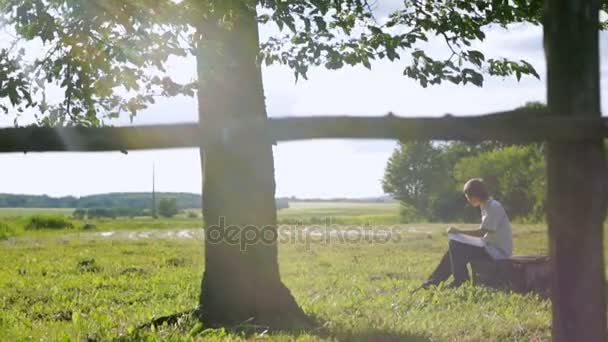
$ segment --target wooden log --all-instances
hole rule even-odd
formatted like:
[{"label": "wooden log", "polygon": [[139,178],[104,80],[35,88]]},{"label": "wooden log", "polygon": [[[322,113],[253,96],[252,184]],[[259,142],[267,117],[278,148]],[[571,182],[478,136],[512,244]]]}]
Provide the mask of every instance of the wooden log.
[{"label": "wooden log", "polygon": [[580,141],[608,137],[608,119],[588,117],[580,118],[557,117],[553,118],[545,112],[532,110],[519,110],[479,116],[428,118],[406,118],[389,115],[381,117],[357,117],[337,116],[315,117],[297,117],[234,121],[221,129],[202,127],[197,124],[181,124],[126,127],[103,127],[99,128],[69,127],[56,128],[40,127],[0,128],[0,152],[88,151],[106,151],[196,147],[208,145],[218,141],[245,135],[263,136],[273,142],[316,139],[394,139],[403,141],[420,140],[465,140],[470,141],[499,140],[517,142],[562,141]]},{"label": "wooden log", "polygon": [[59,128],[41,127],[0,128],[0,152],[33,152],[56,151],[112,151],[150,149],[187,147],[200,145],[199,129],[197,124],[181,124],[179,125],[163,125],[128,127],[100,127],[96,128],[80,127],[63,127]]},{"label": "wooden log", "polygon": [[578,141],[587,140],[593,137],[606,137],[608,132],[608,121],[599,118],[594,120],[584,119],[552,119],[543,113],[536,111],[512,111],[480,116],[458,117],[449,116],[440,118],[405,118],[393,116],[377,117],[337,117],[291,118],[270,119],[267,136],[277,141],[338,138],[349,139],[395,139],[403,141],[424,140],[458,140],[473,141],[496,140],[515,142],[567,141]]},{"label": "wooden log", "polygon": [[548,298],[550,291],[551,268],[548,256],[514,256],[508,259],[493,261],[480,261],[472,262],[471,265],[474,283],[498,289],[517,292],[518,293],[536,293],[543,297]]}]

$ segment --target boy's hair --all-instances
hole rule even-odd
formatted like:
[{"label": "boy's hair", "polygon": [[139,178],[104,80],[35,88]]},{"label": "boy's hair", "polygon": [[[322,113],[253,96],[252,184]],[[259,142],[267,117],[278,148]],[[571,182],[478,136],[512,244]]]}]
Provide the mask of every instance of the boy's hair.
[{"label": "boy's hair", "polygon": [[470,197],[476,197],[482,200],[486,200],[489,198],[489,194],[485,185],[482,179],[478,178],[473,178],[466,182],[463,189],[464,193]]}]

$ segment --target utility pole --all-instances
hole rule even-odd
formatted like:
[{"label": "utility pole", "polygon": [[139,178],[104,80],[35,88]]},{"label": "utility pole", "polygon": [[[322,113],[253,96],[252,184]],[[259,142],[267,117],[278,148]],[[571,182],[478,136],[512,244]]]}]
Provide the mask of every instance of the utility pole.
[{"label": "utility pole", "polygon": [[152,175],[152,215],[155,220],[157,217],[157,207],[156,203],[155,184],[155,165],[153,162]]}]

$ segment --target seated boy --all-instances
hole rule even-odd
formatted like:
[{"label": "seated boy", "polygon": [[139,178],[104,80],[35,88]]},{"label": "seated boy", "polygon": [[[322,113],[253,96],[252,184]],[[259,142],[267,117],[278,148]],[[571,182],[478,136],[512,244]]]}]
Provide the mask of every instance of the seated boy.
[{"label": "seated boy", "polygon": [[469,275],[467,264],[475,260],[492,260],[508,258],[512,255],[512,235],[510,221],[502,205],[497,201],[490,197],[485,185],[481,179],[471,179],[464,185],[464,193],[467,200],[470,204],[481,209],[482,220],[479,229],[466,231],[450,226],[446,232],[463,234],[482,238],[485,247],[478,247],[449,239],[449,250],[445,253],[438,266],[425,283],[419,288],[427,288],[433,285],[437,285],[453,275],[454,280],[448,287],[457,287],[469,280]]}]

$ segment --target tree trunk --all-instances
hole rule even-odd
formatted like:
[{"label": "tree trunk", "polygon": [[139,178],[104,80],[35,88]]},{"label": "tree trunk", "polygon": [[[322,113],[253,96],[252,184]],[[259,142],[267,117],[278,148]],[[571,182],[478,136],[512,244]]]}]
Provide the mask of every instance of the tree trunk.
[{"label": "tree trunk", "polygon": [[[589,141],[574,143],[549,143],[547,155],[548,197],[547,201],[551,259],[553,264],[552,288],[553,316],[553,341],[606,341],[606,311],[603,243],[603,224],[606,213],[606,164],[603,142],[597,138]],[[599,0],[552,0],[547,3],[545,30],[545,42],[548,71],[548,101],[549,111],[572,116],[578,115],[596,117],[600,116],[599,53],[598,40],[598,20]]]},{"label": "tree trunk", "polygon": [[[232,325],[244,322],[267,325],[278,328],[301,326],[309,321],[280,279],[277,256],[277,243],[274,170],[272,144],[263,138],[245,134],[238,136],[225,135],[222,141],[207,147],[201,154],[203,173],[203,210],[205,225],[205,269],[201,285],[200,308],[201,317],[206,323],[214,325]],[[199,122],[203,125],[216,127],[219,131],[235,120],[266,116],[261,70],[257,60],[259,44],[255,7],[247,7],[240,2],[233,2],[242,8],[234,8],[236,14],[229,30],[210,17],[199,27],[197,57],[199,84]]]}]

